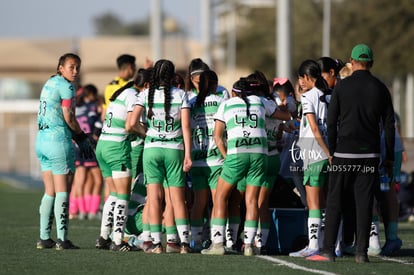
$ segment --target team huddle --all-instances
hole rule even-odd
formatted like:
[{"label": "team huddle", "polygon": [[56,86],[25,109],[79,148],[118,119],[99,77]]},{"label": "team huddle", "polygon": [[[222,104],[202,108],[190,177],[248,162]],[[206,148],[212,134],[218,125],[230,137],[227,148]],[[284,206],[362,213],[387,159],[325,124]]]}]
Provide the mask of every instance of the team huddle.
[{"label": "team huddle", "polygon": [[[329,167],[345,165],[341,160],[375,159],[373,162],[362,162],[361,166],[374,167],[368,177],[374,182],[379,176],[380,147],[374,146],[362,152],[348,151],[346,146],[341,146],[341,129],[347,125],[347,118],[338,114],[334,131],[327,126],[334,121],[328,114],[329,107],[339,112],[340,94],[331,91],[339,80],[340,63],[327,57],[316,60],[306,60],[299,66],[296,90],[288,78],[275,78],[270,80],[258,70],[235,81],[230,91],[219,85],[218,75],[199,58],[191,60],[186,78],[176,73],[174,63],[164,58],[136,71],[134,56],[122,55],[117,59],[120,75],[106,90],[102,114],[98,114],[96,106],[89,112],[88,127],[81,127],[77,111],[88,104],[89,100],[74,106],[75,89],[72,83],[79,74],[81,59],[72,53],[60,57],[56,75],[49,79],[42,90],[38,117],[39,127],[36,149],[41,165],[45,191],[40,207],[40,238],[36,248],[78,249],[67,237],[69,215],[85,214],[87,210],[95,218],[100,205],[101,183],[89,188],[89,200],[81,200],[82,184],[90,177],[99,180],[96,171],[100,172],[106,187],[99,234],[95,248],[116,251],[133,251],[142,250],[146,253],[199,253],[207,255],[221,255],[240,252],[246,256],[267,254],[267,244],[272,218],[269,211],[272,189],[279,175],[294,181],[305,207],[309,210],[308,225],[308,244],[302,249],[289,254],[293,257],[306,257],[310,260],[328,261],[353,246],[357,262],[367,262],[369,229],[375,220],[372,213],[374,188],[367,194],[367,205],[372,210],[361,216],[356,208],[357,220],[349,219],[351,208],[344,211],[343,205],[327,214],[327,222],[331,222],[328,232],[329,240],[323,238],[324,207],[329,208],[330,198],[326,194],[328,178],[336,177],[338,173],[327,172]],[[390,168],[385,163],[394,159],[394,116],[391,99],[387,98],[386,108],[373,119],[383,120],[387,155],[382,159],[383,168]],[[352,61],[371,61],[365,47],[352,52]],[[395,237],[388,239],[393,246],[390,253],[400,249],[395,247],[396,231],[393,220],[384,218]],[[57,241],[51,239],[52,219],[56,219]],[[339,175],[337,179],[329,179],[339,185],[348,180]],[[343,233],[337,222],[337,216],[347,229]],[[300,153],[292,159],[292,150],[296,150]],[[95,177],[87,176],[88,170],[93,170]],[[85,97],[86,86],[78,95]],[[331,244],[334,231],[338,237]],[[76,173],[74,152],[77,152]],[[241,204],[246,207],[242,217]],[[378,238],[373,246],[378,249]],[[360,217],[367,220],[361,225]],[[378,141],[381,132],[378,125]],[[71,189],[74,174],[76,179]],[[333,64],[333,68],[323,69]],[[389,149],[392,145],[392,158]]]}]

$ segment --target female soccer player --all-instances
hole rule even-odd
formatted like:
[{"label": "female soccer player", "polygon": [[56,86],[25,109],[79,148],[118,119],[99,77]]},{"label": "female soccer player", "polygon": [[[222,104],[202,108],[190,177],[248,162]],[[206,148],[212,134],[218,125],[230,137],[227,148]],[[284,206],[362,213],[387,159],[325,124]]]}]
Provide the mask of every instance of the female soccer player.
[{"label": "female soccer player", "polygon": [[[68,53],[59,58],[56,75],[54,75],[45,83],[41,92],[38,116],[38,130],[36,141],[36,153],[40,162],[45,190],[39,209],[40,217],[40,239],[37,243],[37,249],[51,248],[55,247],[58,250],[80,248],[67,239],[69,211],[69,195],[75,169],[75,161],[74,150],[72,146],[72,138],[76,141],[82,154],[87,158],[93,157],[94,153],[87,136],[81,129],[75,117],[75,107],[74,103],[75,89],[72,83],[76,80],[79,74],[81,59],[76,54]],[[57,242],[51,240],[51,229],[53,221],[53,216],[55,217],[57,233]]]},{"label": "female soccer player", "polygon": [[163,59],[156,62],[151,75],[149,88],[140,94],[136,103],[130,125],[132,131],[140,134],[145,133],[138,121],[145,109],[148,122],[148,130],[145,138],[143,158],[144,175],[147,186],[147,202],[153,247],[146,252],[159,254],[164,251],[161,243],[162,231],[162,208],[164,201],[164,192],[174,204],[172,209],[181,243],[181,253],[189,253],[189,227],[187,209],[185,203],[185,172],[189,171],[192,165],[191,156],[191,142],[190,111],[187,99],[187,94],[182,90],[172,86],[172,81],[175,74],[175,66],[171,61]]},{"label": "female soccer player", "polygon": [[319,252],[319,245],[321,221],[321,207],[324,203],[324,193],[322,189],[327,180],[327,169],[329,152],[326,141],[327,137],[327,128],[326,124],[327,118],[327,104],[324,100],[324,91],[328,89],[328,86],[321,74],[321,70],[318,64],[312,60],[305,60],[300,66],[298,70],[299,84],[303,92],[301,96],[301,100],[303,111],[300,126],[299,140],[298,142],[303,160],[303,164],[304,176],[303,181],[306,191],[306,198],[309,211],[308,224],[308,234],[309,242],[308,246],[299,251],[288,254],[293,257],[306,257],[314,255]]}]

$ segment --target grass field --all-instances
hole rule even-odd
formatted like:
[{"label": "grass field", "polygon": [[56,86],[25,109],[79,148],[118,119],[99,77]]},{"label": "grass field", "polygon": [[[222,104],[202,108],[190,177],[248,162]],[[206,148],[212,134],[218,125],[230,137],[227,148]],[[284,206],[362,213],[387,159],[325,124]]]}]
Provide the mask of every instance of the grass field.
[{"label": "grass field", "polygon": [[15,188],[4,182],[0,182],[0,207],[1,211],[0,220],[1,231],[0,238],[0,274],[146,274],[269,274],[414,274],[414,224],[404,223],[400,224],[400,237],[403,241],[403,248],[397,257],[388,258],[370,257],[371,263],[367,264],[356,264],[353,257],[339,257],[335,263],[317,263],[285,256],[261,256],[247,257],[239,255],[209,256],[198,254],[189,254],[185,255],[175,254],[150,255],[139,252],[119,253],[94,249],[95,240],[99,233],[99,221],[84,221],[74,220],[70,222],[69,238],[76,244],[80,246],[80,250],[57,251],[52,249],[44,250],[36,250],[39,220],[38,208],[42,194],[41,190]]}]

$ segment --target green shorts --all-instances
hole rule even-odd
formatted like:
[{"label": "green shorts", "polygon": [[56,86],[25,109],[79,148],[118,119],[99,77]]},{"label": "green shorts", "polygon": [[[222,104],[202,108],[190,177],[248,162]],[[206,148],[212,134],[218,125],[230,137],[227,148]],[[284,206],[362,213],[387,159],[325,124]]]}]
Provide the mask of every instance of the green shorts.
[{"label": "green shorts", "polygon": [[126,140],[121,142],[110,141],[104,140],[99,140],[97,144],[96,151],[96,157],[98,161],[100,169],[103,177],[112,177],[112,172],[123,172],[131,169],[131,148],[130,141]]},{"label": "green shorts", "polygon": [[272,155],[267,157],[267,169],[265,178],[265,182],[261,186],[269,189],[272,189],[278,176],[280,169],[281,165],[280,156],[278,155]]},{"label": "green shorts", "polygon": [[192,186],[193,190],[205,190],[210,188],[211,190],[215,190],[217,186],[217,184],[218,178],[222,170],[222,166],[214,166],[210,167],[192,167],[190,171]]},{"label": "green shorts", "polygon": [[307,185],[308,184],[313,187],[323,187],[325,184],[327,180],[328,176],[327,168],[328,164],[328,160],[323,160],[318,162],[308,165],[308,167],[304,170],[303,185]]},{"label": "green shorts", "polygon": [[244,178],[246,179],[246,184],[260,187],[265,180],[265,173],[267,169],[267,155],[263,154],[243,153],[235,154],[227,155],[223,165],[223,169],[221,175],[222,179],[229,183],[233,185],[236,184]]},{"label": "green shorts", "polygon": [[163,184],[164,187],[185,187],[185,174],[183,170],[184,151],[182,150],[162,148],[144,148],[143,156],[143,160],[144,174],[146,184]]}]

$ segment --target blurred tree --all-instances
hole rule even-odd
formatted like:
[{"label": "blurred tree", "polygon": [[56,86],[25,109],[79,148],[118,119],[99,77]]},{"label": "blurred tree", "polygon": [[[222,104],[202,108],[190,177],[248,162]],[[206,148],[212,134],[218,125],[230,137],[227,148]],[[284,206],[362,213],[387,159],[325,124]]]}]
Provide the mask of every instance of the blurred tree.
[{"label": "blurred tree", "polygon": [[414,56],[411,51],[414,38],[414,0],[400,0],[396,1],[382,0],[367,0],[363,1],[353,0],[337,2],[332,6],[331,51],[334,56],[342,57],[346,60],[350,57],[350,52],[353,46],[358,43],[365,43],[371,46],[374,52],[374,65],[373,70],[382,77],[388,80],[397,76],[402,76],[414,71]]},{"label": "blurred tree", "polygon": [[125,23],[117,16],[111,13],[105,13],[94,18],[94,23],[95,29],[96,34],[101,35],[149,35],[149,20],[147,19],[140,21],[136,21],[129,23]]},{"label": "blurred tree", "polygon": [[[372,70],[385,80],[389,81],[396,76],[401,76],[414,71],[414,56],[411,52],[414,35],[414,0],[399,0],[395,1],[383,0],[332,0],[331,15],[331,56],[345,61],[349,60],[351,50],[354,45],[360,43],[365,43],[373,47],[375,58],[375,65]],[[249,9],[245,7],[238,10],[240,24],[237,30],[237,66],[262,70],[269,78],[275,74],[275,12],[274,8],[259,8]],[[296,75],[296,69],[304,59],[318,59],[322,53],[322,38],[323,0],[292,0],[291,19],[292,29],[292,75]],[[222,40],[225,44],[226,39],[223,35]]]}]

